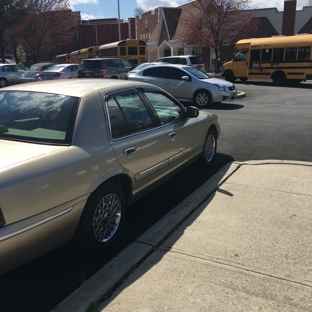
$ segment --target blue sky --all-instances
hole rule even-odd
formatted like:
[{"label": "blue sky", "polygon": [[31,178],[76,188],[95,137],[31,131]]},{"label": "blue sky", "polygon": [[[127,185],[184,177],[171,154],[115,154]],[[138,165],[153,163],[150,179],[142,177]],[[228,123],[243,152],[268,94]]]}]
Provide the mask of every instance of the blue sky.
[{"label": "blue sky", "polygon": [[[118,0],[70,0],[70,2],[75,11],[80,11],[83,20],[98,18],[118,18]],[[119,6],[120,18],[126,20],[130,17],[134,16],[134,10],[139,7],[143,9],[143,11],[148,11],[157,7],[174,7],[179,6],[185,4],[189,2],[189,0],[119,0]],[[283,11],[284,5],[284,0],[252,0],[248,8],[261,8],[276,7],[278,10]],[[301,10],[304,6],[308,5],[312,5],[312,0],[297,0],[297,10]]]}]

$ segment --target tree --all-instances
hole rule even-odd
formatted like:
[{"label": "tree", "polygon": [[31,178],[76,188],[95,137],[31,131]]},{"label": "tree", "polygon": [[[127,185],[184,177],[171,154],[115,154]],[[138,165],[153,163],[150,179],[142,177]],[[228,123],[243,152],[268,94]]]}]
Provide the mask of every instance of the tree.
[{"label": "tree", "polygon": [[5,62],[5,53],[9,43],[12,38],[9,34],[11,28],[15,25],[21,20],[25,17],[28,9],[28,0],[1,0],[0,3],[0,56],[3,62]]},{"label": "tree", "polygon": [[[197,0],[189,3],[187,7],[187,12],[181,17],[182,30],[174,36],[186,45],[205,46],[209,46],[214,49],[216,57],[216,62],[218,62],[220,53],[220,48],[222,45],[231,43],[239,37],[244,38],[257,28],[258,24],[254,18],[254,11],[244,11],[251,1],[247,0]],[[219,66],[215,66],[217,73],[219,70]]]},{"label": "tree", "polygon": [[61,47],[66,46],[77,38],[79,26],[80,16],[71,11],[69,0],[28,0],[31,5],[31,11],[28,12],[23,24],[21,34],[21,41],[26,51],[30,53],[34,62],[39,61],[39,54],[49,54],[54,50]]},{"label": "tree", "polygon": [[140,7],[136,7],[134,10],[134,16],[138,16],[144,12],[142,8]]}]

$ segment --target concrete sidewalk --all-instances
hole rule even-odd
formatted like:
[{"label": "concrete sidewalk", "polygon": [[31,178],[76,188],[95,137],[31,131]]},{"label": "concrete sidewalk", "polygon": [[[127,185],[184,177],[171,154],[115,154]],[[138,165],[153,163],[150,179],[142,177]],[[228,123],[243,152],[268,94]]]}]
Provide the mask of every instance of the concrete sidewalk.
[{"label": "concrete sidewalk", "polygon": [[90,311],[211,311],[249,311],[312,311],[312,173],[312,162],[267,161],[234,162],[227,165],[132,244],[125,249],[74,293],[56,307],[52,311],[71,312],[87,311],[90,303],[96,303],[99,309]]}]

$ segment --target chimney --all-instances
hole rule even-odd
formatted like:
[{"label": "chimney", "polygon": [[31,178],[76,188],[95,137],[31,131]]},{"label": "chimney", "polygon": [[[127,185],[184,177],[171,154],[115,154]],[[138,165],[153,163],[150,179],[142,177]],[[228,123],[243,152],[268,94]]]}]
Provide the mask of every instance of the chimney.
[{"label": "chimney", "polygon": [[285,0],[284,3],[283,23],[282,24],[282,35],[294,35],[295,23],[296,11],[296,7],[297,1],[295,0]]}]

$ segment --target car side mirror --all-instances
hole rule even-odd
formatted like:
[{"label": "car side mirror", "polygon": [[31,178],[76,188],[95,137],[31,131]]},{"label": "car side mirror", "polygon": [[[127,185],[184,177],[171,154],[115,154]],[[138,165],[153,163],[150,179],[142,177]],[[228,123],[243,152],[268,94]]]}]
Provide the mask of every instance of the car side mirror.
[{"label": "car side mirror", "polygon": [[181,78],[182,80],[186,80],[189,81],[190,80],[189,76],[182,76]]},{"label": "car side mirror", "polygon": [[198,117],[199,113],[199,109],[195,107],[191,106],[187,106],[187,116],[191,118],[195,118]]}]

